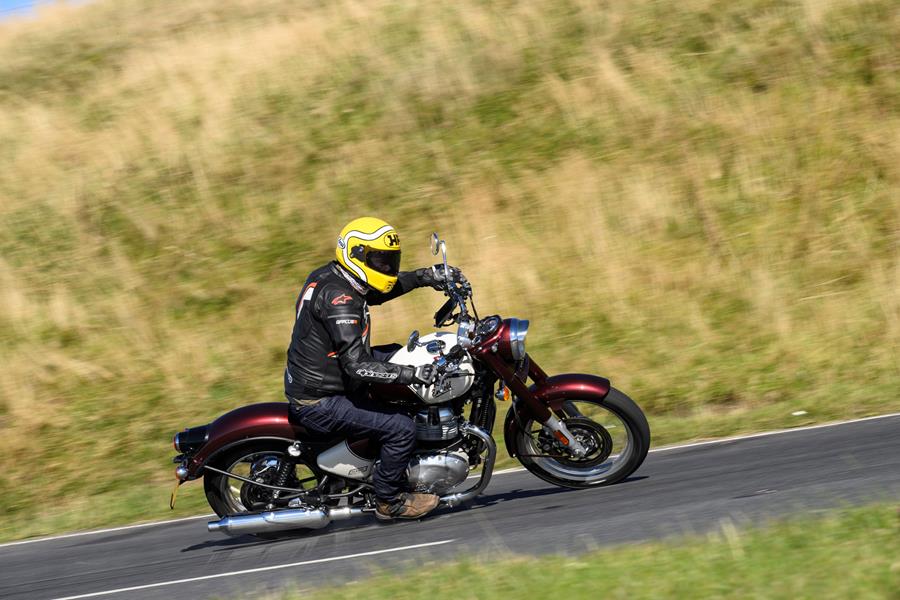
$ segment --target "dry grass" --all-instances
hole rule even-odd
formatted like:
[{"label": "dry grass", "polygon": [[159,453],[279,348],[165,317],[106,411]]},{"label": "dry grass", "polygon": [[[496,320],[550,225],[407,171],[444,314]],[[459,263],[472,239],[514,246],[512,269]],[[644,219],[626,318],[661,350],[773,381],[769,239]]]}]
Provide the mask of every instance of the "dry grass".
[{"label": "dry grass", "polygon": [[[35,494],[54,496],[67,525],[103,521],[100,515],[71,516],[88,496],[125,520],[163,506],[170,434],[244,402],[277,399],[294,295],[306,273],[329,257],[335,234],[347,219],[377,213],[401,228],[409,267],[428,264],[427,233],[438,228],[475,285],[480,310],[532,318],[531,349],[548,369],[601,371],[649,410],[661,441],[784,424],[791,409],[805,409],[812,421],[900,408],[900,79],[897,49],[900,15],[893,1],[635,2],[627,5],[587,2],[328,2],[169,0],[95,3],[75,9],[53,8],[36,21],[0,24],[0,447],[0,509],[13,516],[30,507]],[[412,327],[424,328],[439,300],[423,291],[378,310],[375,341],[403,339]],[[187,511],[201,504],[198,494],[187,498]]]},{"label": "dry grass", "polygon": [[[722,520],[720,529],[702,536],[668,539],[664,542],[627,544],[574,556],[534,556],[513,554],[513,550],[460,556],[455,562],[434,557],[427,568],[411,569],[399,577],[396,567],[381,569],[358,582],[312,590],[298,582],[280,592],[261,594],[265,600],[329,599],[334,600],[355,599],[364,594],[369,599],[413,600],[433,597],[436,588],[445,596],[489,600],[522,597],[539,599],[556,598],[561,594],[576,600],[591,600],[600,596],[614,600],[719,598],[726,599],[762,598],[791,600],[795,598],[840,599],[848,597],[880,600],[896,598],[900,583],[899,538],[895,507],[875,506],[769,524],[765,528],[739,527],[729,519]],[[428,554],[416,558],[421,563]]]}]

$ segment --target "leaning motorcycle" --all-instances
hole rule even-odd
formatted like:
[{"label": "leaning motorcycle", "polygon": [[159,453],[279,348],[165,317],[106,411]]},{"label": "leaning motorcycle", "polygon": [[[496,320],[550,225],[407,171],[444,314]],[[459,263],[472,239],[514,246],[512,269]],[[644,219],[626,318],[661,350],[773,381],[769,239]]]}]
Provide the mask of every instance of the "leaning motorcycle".
[{"label": "leaning motorcycle", "polygon": [[[408,466],[408,490],[438,494],[443,506],[457,506],[480,495],[489,484],[498,452],[493,435],[498,401],[512,402],[502,425],[506,451],[537,477],[560,487],[585,488],[615,484],[630,476],[643,462],[650,446],[650,426],[638,405],[603,377],[586,374],[547,375],[525,349],[529,321],[492,315],[480,319],[474,305],[472,287],[466,282],[445,282],[446,303],[435,313],[435,328],[457,327],[455,332],[439,331],[422,337],[414,330],[405,346],[391,357],[390,362],[401,365],[435,364],[437,375],[432,385],[371,384],[367,391],[374,399],[399,406],[414,417],[418,446]],[[291,419],[287,403],[260,403],[237,408],[209,424],[185,429],[174,436],[177,489],[182,483],[202,477],[207,500],[220,519],[208,523],[209,531],[238,535],[249,533],[262,536],[287,530],[323,528],[333,521],[365,515],[376,511],[372,477],[380,448],[371,440],[316,435]],[[443,268],[447,269],[446,243],[433,234],[431,252],[443,254]]]}]

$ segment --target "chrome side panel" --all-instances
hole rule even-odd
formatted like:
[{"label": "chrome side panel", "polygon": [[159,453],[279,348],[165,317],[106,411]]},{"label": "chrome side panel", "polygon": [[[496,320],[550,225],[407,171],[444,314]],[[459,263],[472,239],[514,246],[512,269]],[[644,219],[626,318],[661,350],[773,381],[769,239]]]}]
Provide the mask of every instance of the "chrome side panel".
[{"label": "chrome side panel", "polygon": [[370,481],[374,470],[375,461],[358,456],[352,452],[347,442],[343,441],[322,453],[317,457],[318,466],[325,471],[347,479],[362,481]]}]

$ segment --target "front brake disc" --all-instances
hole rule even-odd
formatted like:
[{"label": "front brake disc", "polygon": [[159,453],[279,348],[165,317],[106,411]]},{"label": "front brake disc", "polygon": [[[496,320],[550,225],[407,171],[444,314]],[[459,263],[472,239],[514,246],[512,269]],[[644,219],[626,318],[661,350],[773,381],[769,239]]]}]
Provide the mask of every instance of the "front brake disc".
[{"label": "front brake disc", "polygon": [[581,458],[570,455],[565,447],[557,440],[553,440],[559,453],[564,456],[554,459],[561,464],[577,468],[592,467],[602,464],[612,453],[613,441],[608,431],[601,425],[586,417],[574,417],[562,419],[571,434],[587,449],[587,454]]}]

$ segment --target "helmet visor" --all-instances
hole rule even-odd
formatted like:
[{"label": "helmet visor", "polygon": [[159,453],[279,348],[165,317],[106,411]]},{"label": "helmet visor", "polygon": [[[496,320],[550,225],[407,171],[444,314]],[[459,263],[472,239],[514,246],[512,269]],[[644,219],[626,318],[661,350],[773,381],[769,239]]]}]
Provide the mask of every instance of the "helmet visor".
[{"label": "helmet visor", "polygon": [[372,250],[367,253],[365,261],[369,267],[381,273],[392,276],[398,275],[400,266],[401,252],[394,250]]}]

